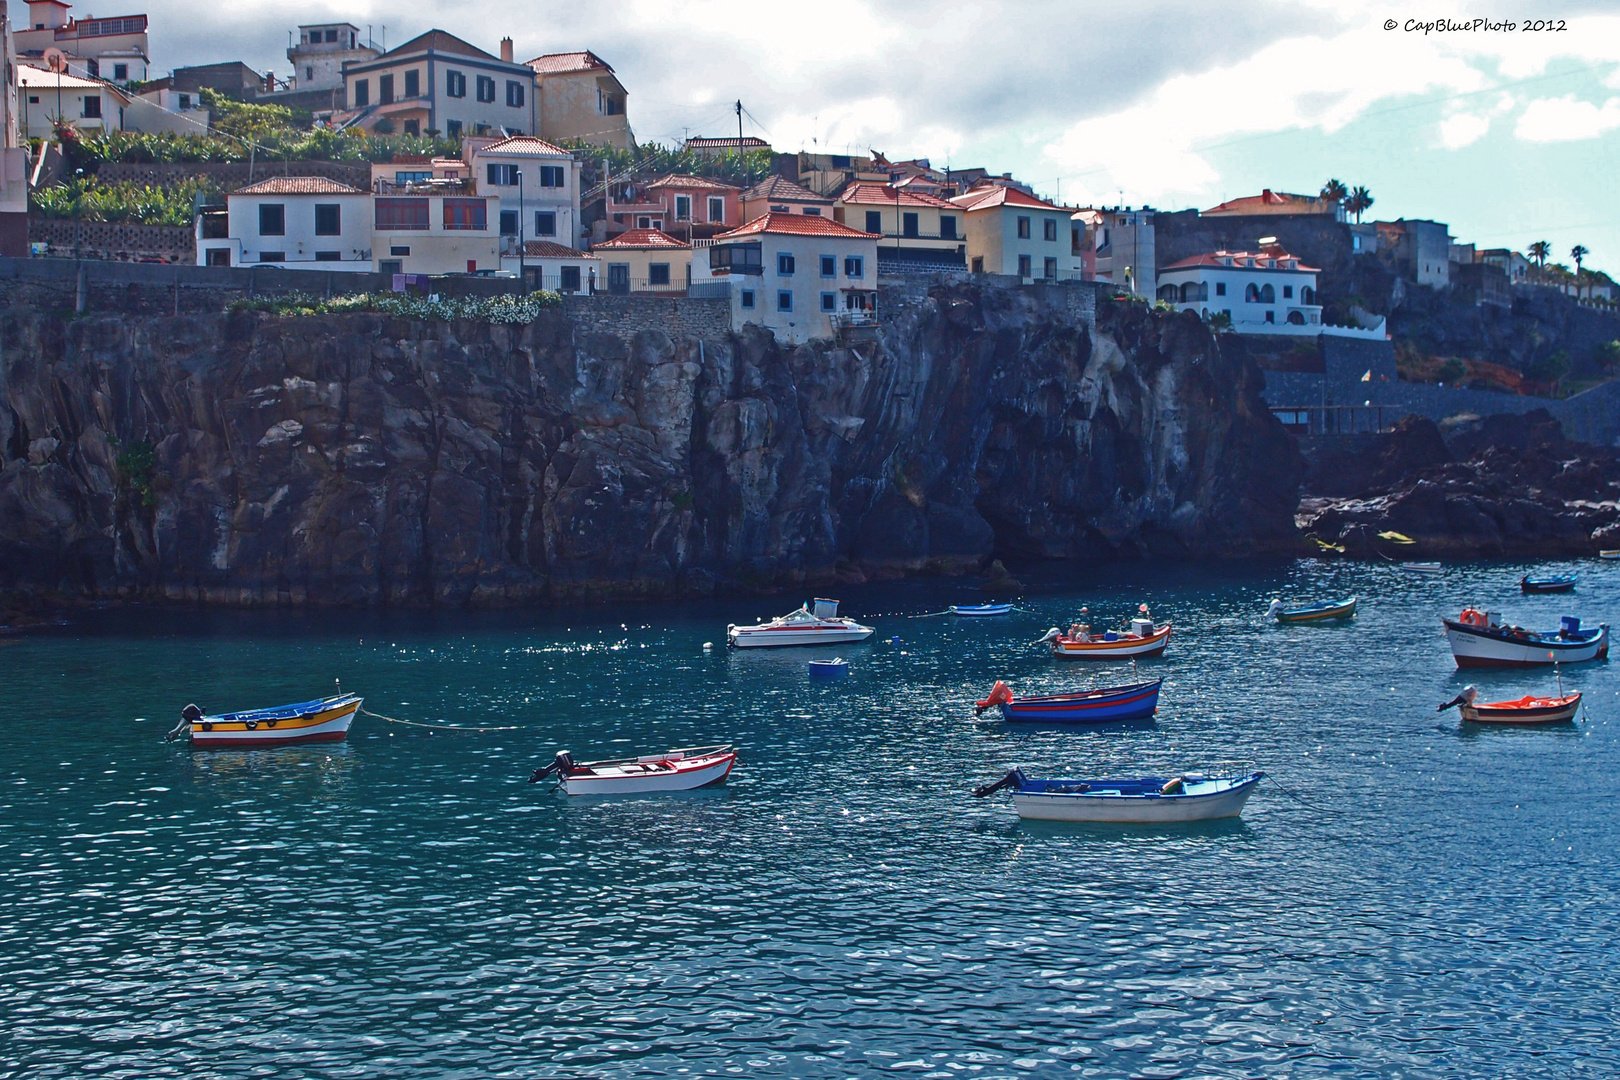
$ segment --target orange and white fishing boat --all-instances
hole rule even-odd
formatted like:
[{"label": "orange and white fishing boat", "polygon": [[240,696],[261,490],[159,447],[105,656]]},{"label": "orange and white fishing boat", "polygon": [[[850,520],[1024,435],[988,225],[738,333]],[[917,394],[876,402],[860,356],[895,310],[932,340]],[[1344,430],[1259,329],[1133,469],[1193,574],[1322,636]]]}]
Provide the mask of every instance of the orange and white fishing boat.
[{"label": "orange and white fishing boat", "polygon": [[1108,631],[1094,634],[1087,628],[1077,624],[1066,634],[1055,626],[1036,643],[1048,645],[1053,656],[1066,659],[1095,660],[1112,660],[1163,656],[1172,630],[1172,623],[1155,625],[1144,603],[1139,609],[1140,614],[1131,620],[1130,630],[1123,632]]},{"label": "orange and white fishing boat", "polygon": [[343,741],[363,699],[353,694],[340,694],[327,698],[276,707],[216,715],[206,714],[194,704],[183,709],[181,722],[169,735],[170,740],[187,734],[193,748],[257,748],[307,743]]},{"label": "orange and white fishing boat", "polygon": [[1567,723],[1573,720],[1580,707],[1582,696],[1580,691],[1554,696],[1527,695],[1517,699],[1478,704],[1476,688],[1469,685],[1456,698],[1439,706],[1438,712],[1456,706],[1463,720],[1475,723],[1525,725]]}]

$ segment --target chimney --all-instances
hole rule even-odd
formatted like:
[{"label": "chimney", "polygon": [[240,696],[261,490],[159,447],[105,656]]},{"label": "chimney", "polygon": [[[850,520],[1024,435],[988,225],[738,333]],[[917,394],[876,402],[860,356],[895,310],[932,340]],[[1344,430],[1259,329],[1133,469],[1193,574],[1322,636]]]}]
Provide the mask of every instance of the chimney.
[{"label": "chimney", "polygon": [[514,49],[513,38],[506,37],[501,40],[500,47],[500,57],[502,61],[509,63],[514,62]]}]

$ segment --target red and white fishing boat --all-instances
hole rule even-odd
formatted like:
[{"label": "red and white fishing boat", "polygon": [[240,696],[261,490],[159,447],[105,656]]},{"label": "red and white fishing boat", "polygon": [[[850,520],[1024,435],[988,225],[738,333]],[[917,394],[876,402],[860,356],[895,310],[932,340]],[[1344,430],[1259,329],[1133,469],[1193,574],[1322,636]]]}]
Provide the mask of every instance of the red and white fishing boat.
[{"label": "red and white fishing boat", "polygon": [[1464,721],[1479,723],[1525,725],[1539,725],[1569,722],[1573,720],[1581,704],[1582,694],[1578,691],[1556,697],[1528,695],[1512,700],[1477,704],[1477,690],[1470,685],[1456,698],[1439,706],[1438,712],[1455,706]]},{"label": "red and white fishing boat", "polygon": [[861,625],[854,620],[837,615],[839,601],[819,598],[813,601],[813,610],[807,605],[789,614],[764,623],[748,626],[727,625],[728,644],[734,648],[801,646],[849,643],[864,641],[874,633],[874,628]]},{"label": "red and white fishing boat", "polygon": [[1604,623],[1595,628],[1582,628],[1580,618],[1563,616],[1559,630],[1541,632],[1504,624],[1499,613],[1468,608],[1456,619],[1442,619],[1458,667],[1503,666],[1528,666],[1575,663],[1607,658],[1609,648],[1609,627]]},{"label": "red and white fishing boat", "polygon": [[1126,632],[1109,631],[1093,634],[1085,627],[1077,625],[1066,634],[1055,626],[1036,644],[1047,644],[1055,657],[1084,660],[1109,660],[1154,657],[1164,654],[1172,629],[1171,622],[1155,626],[1145,604],[1139,607],[1140,616],[1131,619],[1131,629]]},{"label": "red and white fishing boat", "polygon": [[193,748],[259,748],[307,743],[343,741],[363,699],[353,694],[340,694],[327,698],[289,705],[218,715],[205,714],[194,704],[183,709],[181,722],[169,735],[170,740],[187,734]]},{"label": "red and white fishing boat", "polygon": [[628,794],[691,790],[723,781],[735,765],[737,753],[730,745],[677,749],[663,753],[627,759],[576,763],[567,751],[559,752],[551,764],[535,771],[528,782],[534,783],[554,775],[568,795]]}]

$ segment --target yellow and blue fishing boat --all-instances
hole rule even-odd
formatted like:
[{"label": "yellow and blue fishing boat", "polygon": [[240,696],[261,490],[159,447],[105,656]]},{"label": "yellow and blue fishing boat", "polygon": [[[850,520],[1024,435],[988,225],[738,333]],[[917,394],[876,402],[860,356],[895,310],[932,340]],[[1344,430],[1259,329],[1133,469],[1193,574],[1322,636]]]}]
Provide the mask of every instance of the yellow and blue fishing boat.
[{"label": "yellow and blue fishing boat", "polygon": [[335,742],[344,740],[354,717],[361,707],[362,697],[350,694],[340,694],[327,698],[275,707],[216,715],[206,714],[196,705],[189,705],[182,711],[180,724],[170,733],[170,739],[188,735],[192,748],[257,748],[318,742]]},{"label": "yellow and blue fishing boat", "polygon": [[1324,602],[1297,608],[1285,608],[1280,599],[1274,599],[1268,611],[1268,616],[1274,618],[1280,623],[1314,622],[1352,618],[1356,613],[1358,598],[1353,596],[1344,600],[1333,602]]}]

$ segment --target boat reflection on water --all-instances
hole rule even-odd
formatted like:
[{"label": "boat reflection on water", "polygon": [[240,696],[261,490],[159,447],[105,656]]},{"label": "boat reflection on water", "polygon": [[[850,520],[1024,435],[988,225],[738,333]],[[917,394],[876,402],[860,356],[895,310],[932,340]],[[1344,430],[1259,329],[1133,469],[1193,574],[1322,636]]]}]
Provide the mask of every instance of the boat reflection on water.
[{"label": "boat reflection on water", "polygon": [[216,749],[204,754],[191,754],[182,759],[201,783],[226,782],[249,778],[260,781],[267,776],[283,776],[286,784],[324,789],[348,784],[353,770],[357,765],[357,757],[349,743],[298,745],[259,749]]}]

